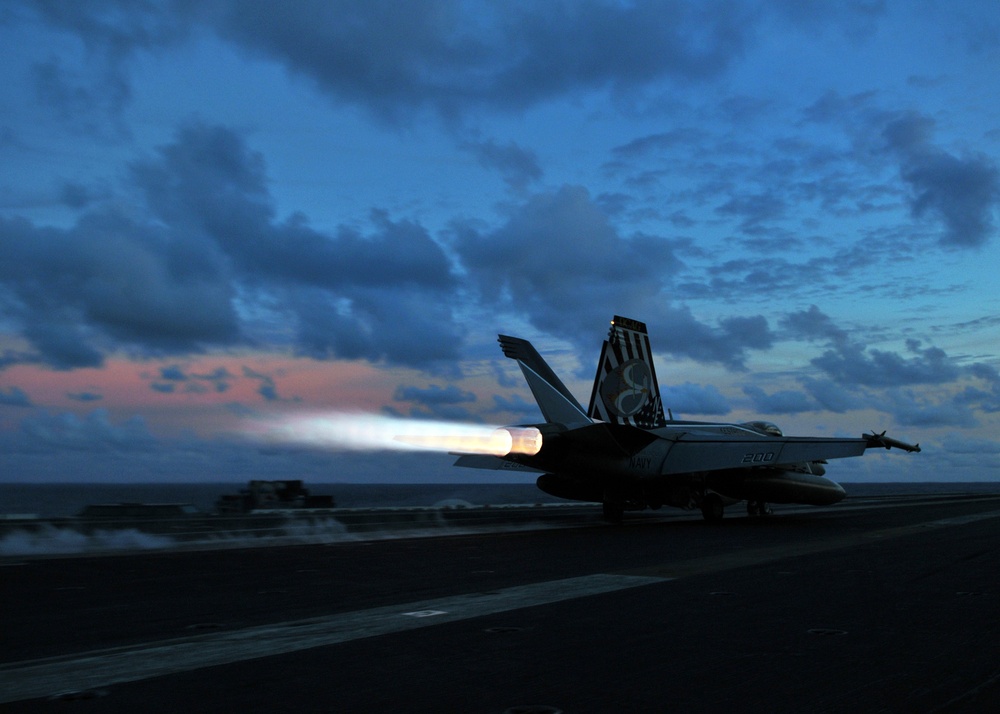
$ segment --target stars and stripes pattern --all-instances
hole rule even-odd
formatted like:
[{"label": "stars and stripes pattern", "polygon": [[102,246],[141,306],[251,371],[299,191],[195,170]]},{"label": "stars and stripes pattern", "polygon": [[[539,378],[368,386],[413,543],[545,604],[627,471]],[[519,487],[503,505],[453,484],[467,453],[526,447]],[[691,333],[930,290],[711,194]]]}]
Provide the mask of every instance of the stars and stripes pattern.
[{"label": "stars and stripes pattern", "polygon": [[598,366],[588,412],[591,418],[610,423],[626,424],[646,429],[663,426],[666,422],[654,368],[646,325],[638,321],[615,316],[608,337],[604,342]]}]

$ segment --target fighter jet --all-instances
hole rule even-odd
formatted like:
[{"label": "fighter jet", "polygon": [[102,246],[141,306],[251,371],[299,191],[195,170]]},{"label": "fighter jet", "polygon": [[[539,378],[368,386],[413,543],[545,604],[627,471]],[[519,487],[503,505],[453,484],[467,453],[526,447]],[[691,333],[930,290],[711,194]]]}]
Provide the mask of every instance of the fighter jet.
[{"label": "fighter jet", "polygon": [[895,448],[918,453],[921,448],[874,432],[857,438],[789,437],[771,422],[719,423],[665,419],[645,323],[615,315],[601,353],[588,410],[583,407],[527,340],[500,334],[499,342],[506,357],[516,360],[541,411],[545,422],[502,428],[502,455],[466,454],[454,463],[466,467],[540,472],[536,482],[539,489],[559,498],[603,504],[606,519],[621,522],[625,510],[657,509],[665,505],[687,509],[699,508],[707,521],[722,519],[725,507],[745,501],[750,516],[770,514],[769,503],[824,505],[839,502],[846,494],[840,485],[824,476],[826,460],[864,455],[868,448]]}]

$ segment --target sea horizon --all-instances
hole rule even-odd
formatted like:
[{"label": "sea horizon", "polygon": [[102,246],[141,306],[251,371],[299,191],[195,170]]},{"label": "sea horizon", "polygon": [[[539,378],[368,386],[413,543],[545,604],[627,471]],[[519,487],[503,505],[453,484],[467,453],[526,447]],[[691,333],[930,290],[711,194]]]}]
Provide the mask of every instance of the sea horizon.
[{"label": "sea horizon", "polygon": [[[216,501],[225,494],[235,494],[247,487],[248,481],[186,482],[155,483],[73,482],[57,482],[24,483],[0,480],[0,515],[22,514],[45,518],[73,517],[88,505],[102,503],[186,503],[205,513],[214,512]],[[303,483],[312,495],[331,495],[339,508],[379,508],[561,503],[567,501],[545,494],[532,483],[487,482],[465,483],[360,483],[310,481]],[[849,498],[866,496],[959,493],[983,494],[1000,492],[1000,483],[992,481],[944,482],[842,482]]]}]

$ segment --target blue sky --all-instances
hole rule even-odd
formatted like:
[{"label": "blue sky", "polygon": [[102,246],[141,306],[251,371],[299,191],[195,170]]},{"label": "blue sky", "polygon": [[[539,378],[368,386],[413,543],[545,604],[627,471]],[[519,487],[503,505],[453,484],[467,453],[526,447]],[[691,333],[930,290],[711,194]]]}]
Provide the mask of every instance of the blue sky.
[{"label": "blue sky", "polygon": [[354,411],[499,425],[539,419],[515,367],[494,343],[498,332],[530,338],[585,401],[598,351],[613,313],[648,323],[665,400],[676,416],[717,420],[771,419],[791,434],[856,435],[875,428],[925,446],[920,456],[875,455],[836,464],[830,475],[843,480],[971,480],[996,478],[1000,468],[1000,292],[996,287],[1000,210],[1000,16],[994,2],[310,2],[7,2],[0,11],[0,57],[6,72],[0,112],[0,464],[4,480],[182,480],[302,477],[309,480],[474,481],[483,474],[452,469],[447,455],[326,452],[254,442],[241,435],[246,422],[276,414]]}]

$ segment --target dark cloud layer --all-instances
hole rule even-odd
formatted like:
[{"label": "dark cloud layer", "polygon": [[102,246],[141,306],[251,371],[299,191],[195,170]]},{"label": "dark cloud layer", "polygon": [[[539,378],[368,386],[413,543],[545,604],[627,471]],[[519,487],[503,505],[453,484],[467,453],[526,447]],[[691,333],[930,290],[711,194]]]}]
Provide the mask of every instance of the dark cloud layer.
[{"label": "dark cloud layer", "polygon": [[[372,211],[369,232],[344,226],[331,234],[314,230],[303,215],[279,219],[268,191],[265,161],[232,129],[195,123],[180,128],[173,142],[129,166],[128,177],[139,202],[125,212],[120,200],[90,204],[70,228],[42,228],[22,219],[0,219],[0,246],[9,258],[0,269],[0,301],[34,352],[8,354],[7,363],[41,360],[58,370],[100,365],[107,354],[119,350],[142,356],[169,356],[256,345],[264,334],[270,345],[319,359],[362,359],[441,368],[458,357],[464,333],[451,311],[471,294],[486,308],[527,314],[538,328],[575,342],[586,341],[611,313],[641,315],[664,341],[656,348],[741,370],[747,349],[768,349],[774,339],[763,316],[727,317],[714,326],[699,322],[688,308],[668,299],[673,278],[681,266],[670,240],[641,233],[623,238],[584,188],[570,186],[529,196],[512,208],[506,223],[491,231],[469,224],[455,224],[451,241],[462,282],[441,245],[420,224]],[[177,379],[165,373],[150,386],[161,392],[175,391]]]},{"label": "dark cloud layer", "polygon": [[[140,3],[124,0],[78,3],[55,0],[21,0],[18,4],[47,24],[80,39],[88,72],[80,75],[54,58],[37,64],[36,81],[41,98],[66,115],[119,113],[131,96],[129,64],[140,53],[159,53],[201,32],[212,33],[246,52],[280,62],[292,72],[308,78],[338,102],[358,105],[387,120],[399,121],[426,107],[449,119],[485,108],[517,110],[583,90],[608,90],[617,97],[644,90],[664,79],[682,84],[714,79],[740,60],[763,32],[793,30],[811,36],[840,32],[854,42],[872,34],[885,10],[883,3],[864,0],[840,3],[794,2],[763,3],[739,0],[643,0],[627,3],[599,0],[559,3],[426,0],[399,3],[392,0],[301,0],[292,4],[261,0],[155,0]],[[747,99],[743,97],[738,114],[745,116]]]},{"label": "dark cloud layer", "polygon": [[666,0],[628,4],[589,1],[566,4],[530,3],[464,3],[443,1],[416,3],[355,1],[298,3],[286,7],[267,2],[230,2],[221,0],[201,7],[197,18],[242,47],[277,59],[296,72],[313,78],[318,85],[340,100],[360,104],[391,120],[426,106],[449,118],[482,106],[517,109],[581,88],[609,88],[620,93],[665,76],[688,82],[716,75],[740,55],[748,39],[747,13],[731,2],[689,3]]},{"label": "dark cloud layer", "polygon": [[444,253],[421,226],[374,213],[372,234],[344,227],[332,236],[313,231],[300,216],[279,222],[267,190],[263,160],[229,129],[195,124],[182,128],[174,142],[131,168],[131,178],[145,200],[146,213],[98,206],[88,211],[69,229],[42,228],[22,219],[0,219],[0,247],[6,258],[0,267],[0,301],[35,351],[21,360],[41,359],[55,368],[98,366],[109,351],[120,349],[144,355],[166,355],[253,344],[254,313],[265,306],[296,351],[318,358],[346,357],[419,364],[456,358],[460,334],[449,315],[456,284]]},{"label": "dark cloud layer", "polygon": [[447,118],[456,118],[482,107],[515,110],[580,89],[608,89],[620,95],[663,78],[689,83],[716,76],[740,57],[751,40],[757,12],[751,5],[725,0],[696,3],[662,0],[624,4],[594,0],[564,4],[524,2],[497,3],[444,0],[399,3],[391,0],[308,0],[279,4],[264,0],[166,0],[144,3],[116,0],[91,3],[24,1],[49,25],[79,37],[84,46],[89,79],[84,80],[56,59],[36,65],[38,97],[69,118],[119,114],[131,96],[128,62],[140,52],[158,52],[185,39],[199,29],[212,32],[250,53],[276,60],[293,72],[309,78],[338,102],[357,104],[390,121],[398,121],[418,110],[430,109]]},{"label": "dark cloud layer", "polygon": [[70,229],[38,228],[23,219],[0,219],[0,245],[5,256],[0,269],[0,294],[7,315],[19,324],[21,333],[45,361],[57,369],[101,365],[105,351],[118,347],[135,348],[147,354],[202,350],[209,345],[232,345],[239,337],[238,321],[233,304],[232,284],[218,280],[218,271],[206,270],[203,262],[188,261],[186,241],[174,241],[159,225],[135,221],[113,210],[88,213]]}]

